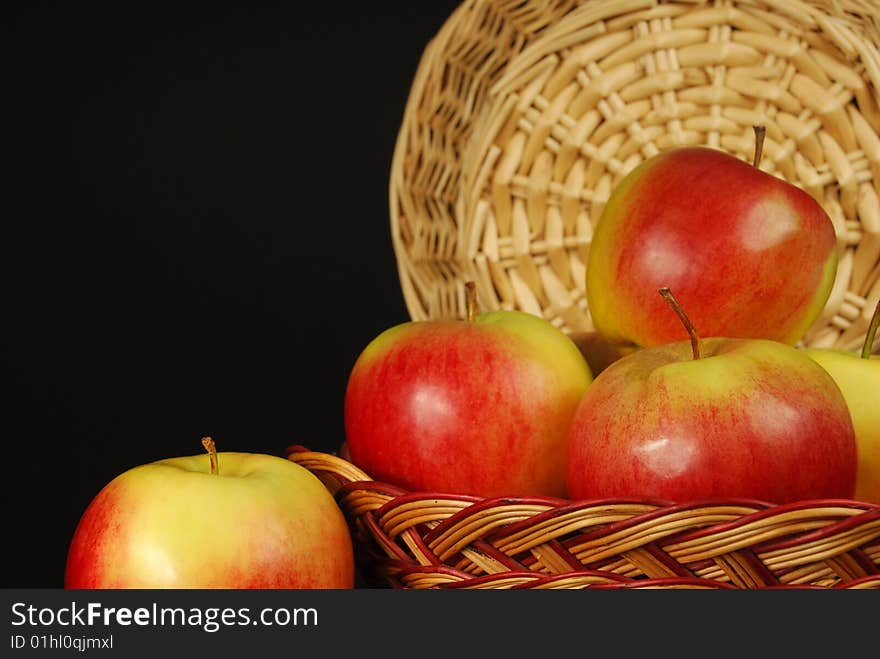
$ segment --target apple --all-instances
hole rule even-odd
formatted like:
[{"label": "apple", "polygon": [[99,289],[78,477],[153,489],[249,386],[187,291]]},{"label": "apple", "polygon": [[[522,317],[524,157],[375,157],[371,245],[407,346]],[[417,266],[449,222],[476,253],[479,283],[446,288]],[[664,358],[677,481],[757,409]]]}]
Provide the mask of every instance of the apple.
[{"label": "apple", "polygon": [[129,469],[105,485],[87,507],[76,528],[68,552],[64,585],[69,589],[122,588],[205,588],[266,589],[274,588],[345,589],[354,587],[354,561],[351,537],[344,516],[326,487],[309,470],[279,456],[231,452],[217,453],[211,438],[204,438],[207,454],[161,460]]},{"label": "apple", "polygon": [[722,151],[706,147],[681,147],[664,151],[636,166],[615,188],[598,221],[589,251],[586,274],[587,300],[596,330],[612,342],[654,346],[687,338],[681,326],[671,314],[664,313],[663,302],[654,292],[663,285],[672,289],[704,336],[768,339],[795,345],[821,312],[829,296],[836,273],[838,257],[833,222],[813,197],[793,184],[758,169],[760,138],[753,165]]},{"label": "apple", "polygon": [[853,426],[844,398],[832,377],[799,349],[772,340],[713,337],[701,340],[669,290],[660,289],[686,325],[690,340],[643,348],[609,365],[587,389],[571,423],[567,449],[567,486],[570,497],[582,499],[648,498],[674,502],[722,498],[749,499],[773,503],[822,498],[848,498],[853,495],[856,471],[856,448]]},{"label": "apple", "polygon": [[352,462],[374,478],[411,490],[469,494],[482,496],[533,495],[565,496],[564,449],[568,426],[579,401],[592,379],[588,365],[571,339],[547,320],[525,312],[505,310],[477,313],[473,282],[467,282],[468,310],[466,319],[408,321],[383,331],[362,350],[349,374],[344,403],[345,438]]},{"label": "apple", "polygon": [[880,321],[880,300],[879,298],[860,354],[829,348],[806,348],[805,352],[828,372],[838,385],[846,401],[853,421],[857,446],[858,464],[854,497],[861,501],[880,503],[880,356],[870,354]]},{"label": "apple", "polygon": [[614,344],[609,341],[597,331],[572,331],[569,336],[581,352],[589,367],[594,378],[612,363],[624,356],[631,353],[639,347],[634,345]]}]

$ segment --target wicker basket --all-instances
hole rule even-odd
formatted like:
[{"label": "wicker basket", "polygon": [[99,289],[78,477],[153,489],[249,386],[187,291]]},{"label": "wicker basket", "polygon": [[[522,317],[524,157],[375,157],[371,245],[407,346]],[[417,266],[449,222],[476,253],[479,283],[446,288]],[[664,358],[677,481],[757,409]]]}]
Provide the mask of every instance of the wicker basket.
[{"label": "wicker basket", "polygon": [[[676,145],[704,144],[752,160],[755,124],[767,127],[761,168],[801,186],[818,200],[832,218],[838,240],[839,268],[827,305],[800,345],[860,349],[880,293],[880,0],[464,0],[426,47],[413,83],[396,144],[390,179],[391,233],[404,297],[412,320],[466,317],[466,281],[475,281],[480,309],[519,309],[541,316],[569,334],[593,330],[585,293],[586,262],[593,229],[615,184],[644,159]],[[880,506],[851,500],[819,500],[775,506],[753,501],[698,501],[680,505],[644,500],[573,501],[544,498],[491,498],[407,491],[378,481],[338,456],[291,447],[287,457],[314,472],[335,495],[350,524],[362,574],[371,585],[411,588],[880,588]]]},{"label": "wicker basket", "polygon": [[286,456],[318,476],[335,496],[350,525],[359,567],[369,585],[411,589],[440,588],[498,589],[505,588],[569,589],[582,588],[816,588],[880,589],[880,505],[847,500],[815,500],[775,506],[749,501],[712,501],[673,505],[649,501],[570,501],[540,497],[518,498],[485,498],[449,494],[408,492],[389,484],[375,481],[354,465],[336,456],[292,445]]},{"label": "wicker basket", "polygon": [[391,231],[404,298],[412,319],[463,318],[465,311],[464,281],[475,280],[481,309],[514,308],[541,315],[568,333],[591,331],[592,324],[585,296],[585,264],[593,228],[614,185],[637,164],[665,148],[701,143],[750,160],[754,149],[754,124],[767,127],[761,168],[803,187],[823,205],[835,224],[840,257],[836,281],[824,310],[800,345],[859,349],[880,293],[880,49],[880,2],[876,0],[717,0],[709,2],[645,0],[466,0],[455,10],[425,50],[413,84],[396,145],[390,180]]}]

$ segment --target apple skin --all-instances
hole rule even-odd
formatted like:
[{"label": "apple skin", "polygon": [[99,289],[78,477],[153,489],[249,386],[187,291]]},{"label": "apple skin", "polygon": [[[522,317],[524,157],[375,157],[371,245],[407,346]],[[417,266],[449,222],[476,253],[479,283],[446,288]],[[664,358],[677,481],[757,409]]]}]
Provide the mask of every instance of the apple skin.
[{"label": "apple skin", "polygon": [[65,575],[66,589],[174,588],[296,589],[348,589],[354,586],[354,561],[351,537],[342,514],[331,494],[311,472],[281,457],[249,453],[218,452],[219,474],[211,474],[208,454],[162,460],[132,468],[113,479],[92,500],[78,523],[69,549]]},{"label": "apple skin", "polygon": [[605,339],[598,331],[576,331],[568,334],[586,360],[594,378],[612,363],[638,349],[639,346],[614,344]]},{"label": "apple skin", "polygon": [[358,357],[349,376],[344,408],[346,439],[352,462],[374,478],[411,490],[467,494],[482,496],[529,495],[565,496],[564,449],[568,427],[577,404],[593,378],[588,365],[571,339],[546,320],[524,312],[502,310],[476,314],[473,321],[411,321],[388,329],[371,341]]},{"label": "apple skin", "polygon": [[846,401],[853,421],[857,446],[858,464],[854,498],[871,503],[880,503],[880,397],[880,356],[874,355],[864,359],[855,353],[827,348],[806,348],[805,352],[828,372],[839,386]]},{"label": "apple skin", "polygon": [[567,449],[567,483],[570,497],[583,499],[622,498],[650,498],[673,502],[721,498],[751,499],[772,503],[821,498],[851,498],[855,489],[856,447],[852,422],[843,397],[835,382],[823,369],[796,348],[769,340],[710,338],[702,341],[701,358],[694,360],[690,340],[643,349],[615,362],[596,378],[586,392],[573,419]]},{"label": "apple skin", "polygon": [[662,152],[637,166],[616,186],[599,220],[590,247],[586,276],[587,298],[595,328],[611,342],[653,346],[688,338],[684,328],[655,293],[660,286],[670,287],[703,337],[765,338],[794,345],[821,313],[833,285],[838,259],[833,225],[822,207],[806,192],[729,154],[705,147],[685,147]]}]

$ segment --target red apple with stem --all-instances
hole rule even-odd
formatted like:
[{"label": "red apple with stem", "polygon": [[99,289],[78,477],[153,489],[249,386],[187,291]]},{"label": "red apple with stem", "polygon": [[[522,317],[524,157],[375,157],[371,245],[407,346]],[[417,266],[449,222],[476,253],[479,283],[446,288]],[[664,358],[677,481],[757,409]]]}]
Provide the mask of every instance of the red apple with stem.
[{"label": "red apple with stem", "polygon": [[834,349],[808,348],[805,352],[826,370],[834,379],[840,388],[847,403],[854,425],[858,456],[858,465],[854,497],[859,500],[880,504],[880,356],[871,354],[880,319],[880,298],[877,299],[860,354]]},{"label": "red apple with stem", "polygon": [[762,339],[701,338],[669,289],[660,293],[675,310],[691,340],[643,349],[614,362],[598,376],[585,393],[572,422],[567,447],[567,486],[571,498],[646,497],[676,502],[718,498],[744,498],[776,503],[819,498],[848,498],[853,495],[856,470],[856,449],[853,427],[843,396],[832,378],[800,350],[779,342]]},{"label": "red apple with stem", "polygon": [[704,147],[686,147],[667,150],[640,164],[616,186],[598,222],[589,251],[586,276],[587,300],[596,329],[611,342],[653,346],[687,338],[681,324],[663,309],[663,301],[652,292],[665,285],[674,290],[703,335],[736,338],[765,338],[794,345],[818,317],[828,298],[836,275],[837,253],[835,234],[830,218],[816,200],[795,185],[758,169],[763,132],[758,126],[754,163],[750,164],[721,151]]},{"label": "red apple with stem", "polygon": [[448,492],[487,496],[524,495],[565,496],[564,448],[568,427],[577,404],[592,379],[588,365],[572,340],[547,320],[525,312],[502,310],[477,314],[473,282],[467,282],[468,316],[466,320],[410,321],[390,328],[371,341],[358,357],[349,377],[344,406],[346,441],[351,461],[374,478],[411,490]]},{"label": "red apple with stem", "polygon": [[272,588],[345,589],[354,587],[354,561],[351,537],[344,516],[326,487],[309,470],[279,456],[233,452],[217,453],[212,438],[203,439],[207,454],[161,460],[129,469],[112,480],[92,500],[80,520],[70,544],[65,575],[66,589],[175,588],[205,588],[268,589]]}]

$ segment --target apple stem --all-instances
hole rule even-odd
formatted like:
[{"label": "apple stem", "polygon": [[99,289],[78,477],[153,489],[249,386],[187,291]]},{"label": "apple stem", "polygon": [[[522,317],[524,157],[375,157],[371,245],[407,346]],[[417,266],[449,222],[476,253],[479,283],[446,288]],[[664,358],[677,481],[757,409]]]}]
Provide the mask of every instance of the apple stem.
[{"label": "apple stem", "polygon": [[475,284],[472,280],[465,283],[466,291],[466,320],[469,322],[474,322],[476,315],[476,307],[477,309]]},{"label": "apple stem", "polygon": [[214,441],[211,437],[203,437],[201,441],[203,446],[207,451],[209,456],[211,475],[219,475],[219,471],[218,458],[216,448]]},{"label": "apple stem", "polygon": [[755,134],[755,147],[753,159],[753,166],[758,169],[762,155],[764,138],[766,130],[763,125],[752,126]]},{"label": "apple stem", "polygon": [[659,289],[660,295],[666,300],[679,317],[690,337],[693,354],[694,359],[701,359],[700,344],[700,340],[692,323],[668,287],[663,287]]},{"label": "apple stem", "polygon": [[866,359],[870,357],[873,347],[873,343],[878,330],[878,326],[880,326],[880,300],[879,298],[873,313],[871,322],[870,323],[861,352],[861,358]]}]

